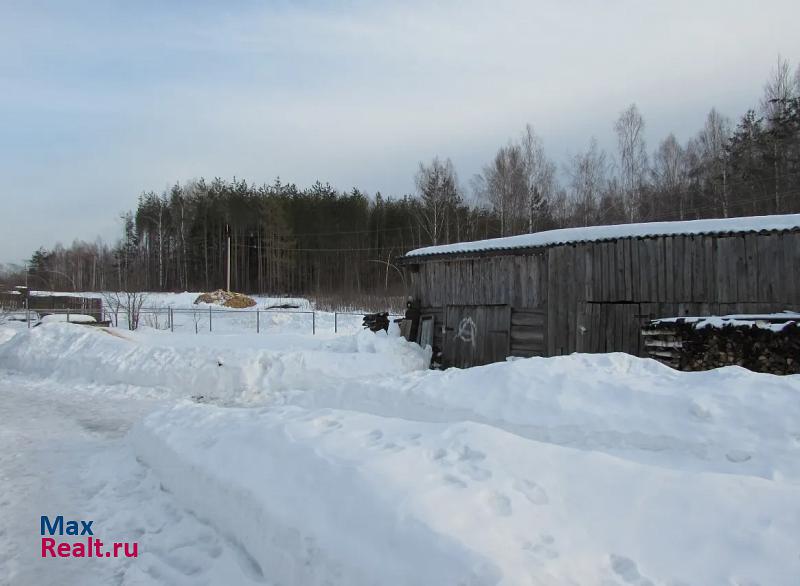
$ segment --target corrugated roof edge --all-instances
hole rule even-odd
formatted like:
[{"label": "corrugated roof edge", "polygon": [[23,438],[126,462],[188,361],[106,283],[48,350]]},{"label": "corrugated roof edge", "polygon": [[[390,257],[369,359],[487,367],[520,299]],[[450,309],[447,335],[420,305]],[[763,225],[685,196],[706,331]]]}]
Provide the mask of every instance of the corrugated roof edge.
[{"label": "corrugated roof edge", "polygon": [[[475,245],[484,242],[490,245],[483,247],[469,247],[465,249],[458,249],[459,244],[434,246],[412,250],[398,260],[403,264],[412,264],[417,261],[422,261],[445,257],[451,258],[495,255],[511,252],[518,253],[533,252],[557,246],[575,245],[579,244],[609,242],[618,240],[651,239],[669,236],[726,236],[752,234],[774,234],[800,231],[800,214],[789,214],[787,215],[763,216],[709,220],[697,220],[685,222],[663,222],[653,223],[657,226],[698,223],[719,223],[723,225],[746,220],[759,220],[764,222],[781,224],[782,219],[786,224],[758,229],[714,229],[698,231],[657,231],[647,234],[637,234],[588,238],[567,238],[535,245],[522,244],[514,246],[497,246],[490,243],[511,239],[515,239],[520,237],[508,237],[461,243],[465,245]],[[545,235],[551,232],[584,231],[593,229],[614,228],[623,229],[627,226],[642,226],[646,224],[623,225],[618,225],[556,230],[519,236]],[[436,251],[437,248],[446,250]]]}]

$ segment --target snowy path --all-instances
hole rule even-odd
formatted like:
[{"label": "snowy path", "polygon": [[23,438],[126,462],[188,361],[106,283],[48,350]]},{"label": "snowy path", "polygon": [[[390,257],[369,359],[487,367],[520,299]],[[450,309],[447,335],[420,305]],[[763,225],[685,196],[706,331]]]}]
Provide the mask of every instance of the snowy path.
[{"label": "snowy path", "polygon": [[[0,584],[30,585],[49,584],[265,584],[261,571],[238,546],[182,509],[162,487],[152,472],[136,459],[125,436],[132,425],[164,402],[153,399],[110,400],[114,389],[87,386],[71,387],[0,371],[0,519]],[[39,516],[61,514],[67,519],[94,520],[94,534],[105,541],[139,541],[139,559],[41,559],[40,552]]]}]

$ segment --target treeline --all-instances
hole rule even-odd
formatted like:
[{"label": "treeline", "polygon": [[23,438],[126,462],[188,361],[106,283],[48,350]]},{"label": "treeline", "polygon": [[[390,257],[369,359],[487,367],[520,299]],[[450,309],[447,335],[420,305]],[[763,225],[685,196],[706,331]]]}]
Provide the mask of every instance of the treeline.
[{"label": "treeline", "polygon": [[411,248],[556,228],[602,224],[800,212],[800,67],[794,74],[788,62],[780,59],[765,85],[759,106],[743,114],[736,124],[712,108],[699,132],[683,144],[671,133],[650,150],[645,140],[645,120],[634,103],[623,111],[613,125],[617,149],[608,153],[592,138],[584,150],[571,156],[559,170],[531,125],[518,138],[503,145],[467,187],[461,184],[451,160],[436,158],[420,165],[415,176],[415,194],[398,197],[370,196],[356,189],[344,193],[318,182],[305,190],[277,180],[267,185],[254,185],[242,180],[202,179],[176,185],[163,193],[143,192],[134,211],[123,215],[123,235],[116,244],[75,242],[70,248],[39,249],[30,260],[28,276],[31,287],[64,290],[208,290],[224,286],[227,261],[227,237],[231,242],[231,286],[235,290],[276,294],[351,294],[373,292],[396,294],[403,291],[401,277],[393,261]]},{"label": "treeline", "polygon": [[[402,292],[402,281],[393,261],[409,249],[430,244],[431,238],[421,218],[426,214],[423,201],[417,197],[385,198],[380,194],[370,197],[356,189],[344,194],[321,182],[302,190],[278,180],[269,185],[254,186],[242,180],[226,181],[218,178],[208,182],[203,179],[176,186],[161,194],[148,192],[141,195],[136,210],[122,216],[123,236],[115,247],[77,242],[70,249],[37,250],[29,264],[31,287],[46,286],[57,289],[208,290],[225,286],[229,235],[231,255],[231,286],[233,290],[282,294],[313,293]],[[452,240],[485,238],[496,234],[495,219],[491,211],[459,202],[447,220]]]}]

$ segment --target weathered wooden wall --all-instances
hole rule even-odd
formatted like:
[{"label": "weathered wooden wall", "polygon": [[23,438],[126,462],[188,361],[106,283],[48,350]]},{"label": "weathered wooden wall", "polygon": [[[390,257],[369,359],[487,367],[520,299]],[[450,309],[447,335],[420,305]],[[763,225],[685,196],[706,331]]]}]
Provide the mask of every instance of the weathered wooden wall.
[{"label": "weathered wooden wall", "polygon": [[785,309],[800,310],[800,231],[672,236],[621,239],[610,241],[568,244],[521,251],[499,251],[410,259],[411,295],[420,300],[424,313],[436,315],[436,343],[448,344],[443,328],[447,305],[510,305],[511,315],[509,330],[511,355],[562,355],[573,351],[592,352],[621,351],[642,355],[640,325],[649,319],[668,316],[771,312]]},{"label": "weathered wooden wall", "polygon": [[25,304],[27,299],[30,310],[39,313],[58,313],[69,312],[90,315],[99,321],[103,319],[103,303],[101,299],[61,295],[52,295],[48,296],[40,295],[25,296],[6,293],[0,293],[0,308],[7,310],[20,311],[25,309]]}]

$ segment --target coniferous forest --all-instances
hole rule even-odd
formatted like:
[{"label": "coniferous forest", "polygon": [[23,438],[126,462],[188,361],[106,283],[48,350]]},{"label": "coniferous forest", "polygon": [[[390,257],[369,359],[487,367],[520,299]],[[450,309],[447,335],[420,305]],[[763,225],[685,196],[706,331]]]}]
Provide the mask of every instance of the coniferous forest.
[{"label": "coniferous forest", "polygon": [[[404,287],[393,261],[408,250],[422,246],[494,237],[562,227],[800,212],[800,71],[780,58],[765,84],[761,101],[734,121],[712,108],[698,133],[683,143],[671,134],[654,144],[646,143],[646,122],[635,103],[624,109],[612,126],[617,144],[605,151],[595,139],[557,166],[531,125],[502,147],[477,175],[464,181],[447,157],[421,162],[414,176],[414,194],[367,194],[356,188],[344,193],[321,181],[304,188],[278,180],[261,185],[238,179],[197,179],[177,184],[165,192],[142,192],[134,209],[121,217],[122,232],[117,243],[75,241],[70,247],[40,248],[29,260],[27,277],[32,288],[60,290],[209,290],[225,286],[228,233],[231,241],[231,289],[252,293],[356,296],[366,294],[399,294]],[[4,267],[2,279],[13,285],[25,278],[21,267]]]}]

